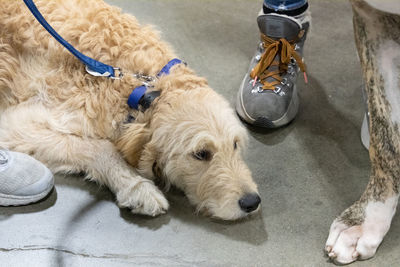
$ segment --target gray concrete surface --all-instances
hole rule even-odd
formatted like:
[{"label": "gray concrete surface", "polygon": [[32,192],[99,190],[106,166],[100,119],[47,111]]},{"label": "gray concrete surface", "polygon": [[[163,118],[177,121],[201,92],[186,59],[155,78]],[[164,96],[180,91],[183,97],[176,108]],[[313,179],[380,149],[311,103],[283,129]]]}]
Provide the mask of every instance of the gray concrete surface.
[{"label": "gray concrete surface", "polygon": [[[262,199],[262,212],[250,219],[234,223],[225,223],[194,215],[193,209],[179,192],[168,193],[171,208],[168,214],[154,219],[132,215],[126,210],[120,210],[114,203],[112,194],[106,189],[84,181],[78,177],[56,176],[56,189],[46,200],[34,205],[23,207],[0,208],[0,266],[259,266],[333,266],[322,253],[329,227],[334,217],[359,198],[368,180],[369,170],[368,152],[361,145],[359,132],[364,112],[361,91],[361,74],[353,39],[351,7],[347,1],[310,0],[313,19],[312,31],[306,43],[305,51],[310,82],[307,86],[300,80],[301,107],[297,119],[287,127],[272,131],[266,131],[250,128],[250,140],[246,159],[258,183]],[[114,4],[133,14],[142,22],[154,24],[162,33],[163,38],[171,43],[180,57],[184,59],[201,75],[207,78],[213,88],[222,94],[233,104],[238,87],[246,71],[259,37],[255,20],[262,1],[238,0],[199,1],[179,0],[140,0],[134,1],[108,0]],[[399,263],[400,224],[397,216],[376,257],[368,261],[354,264],[352,266],[392,266]]]}]

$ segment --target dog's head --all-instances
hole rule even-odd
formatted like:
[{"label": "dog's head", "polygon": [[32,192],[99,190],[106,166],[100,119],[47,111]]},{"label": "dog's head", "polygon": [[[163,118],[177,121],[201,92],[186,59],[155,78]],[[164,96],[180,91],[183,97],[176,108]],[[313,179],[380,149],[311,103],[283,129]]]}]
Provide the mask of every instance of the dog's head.
[{"label": "dog's head", "polygon": [[[225,220],[234,220],[245,216],[258,210],[260,200],[256,185],[252,179],[251,173],[241,157],[241,152],[245,145],[247,137],[246,131],[239,122],[232,109],[224,99],[212,90],[203,82],[197,81],[192,84],[195,89],[176,89],[170,92],[163,92],[152,113],[150,125],[143,125],[137,129],[133,123],[131,132],[123,137],[119,143],[127,161],[136,166],[143,175],[149,178],[161,178],[166,185],[171,184],[183,190],[192,204],[196,205],[198,211]],[[139,149],[126,146],[142,147]],[[183,83],[188,86],[187,82]]]}]

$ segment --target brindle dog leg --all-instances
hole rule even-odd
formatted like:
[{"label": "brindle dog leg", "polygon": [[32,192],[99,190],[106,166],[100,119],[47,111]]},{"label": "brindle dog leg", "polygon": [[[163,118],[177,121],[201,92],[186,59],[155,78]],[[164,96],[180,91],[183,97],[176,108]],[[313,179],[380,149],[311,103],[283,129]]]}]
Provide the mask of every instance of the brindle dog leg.
[{"label": "brindle dog leg", "polygon": [[368,106],[370,114],[370,146],[371,176],[367,187],[361,198],[354,204],[342,213],[332,224],[325,249],[331,259],[338,263],[344,264],[352,262],[358,259],[367,259],[373,256],[389,229],[398,202],[400,173],[400,133],[399,129],[400,121],[400,15],[387,13],[376,9],[364,1],[360,0],[352,0],[354,19],[355,38],[362,66],[368,98]]}]

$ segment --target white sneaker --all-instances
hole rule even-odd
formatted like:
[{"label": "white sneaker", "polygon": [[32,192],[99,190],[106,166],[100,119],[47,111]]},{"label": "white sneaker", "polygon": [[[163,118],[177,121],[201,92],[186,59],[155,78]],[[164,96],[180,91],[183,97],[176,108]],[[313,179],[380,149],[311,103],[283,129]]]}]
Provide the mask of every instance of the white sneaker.
[{"label": "white sneaker", "polygon": [[47,167],[40,162],[25,154],[3,150],[0,150],[0,206],[13,206],[24,205],[38,201],[47,196],[54,186],[54,182],[53,175]]}]

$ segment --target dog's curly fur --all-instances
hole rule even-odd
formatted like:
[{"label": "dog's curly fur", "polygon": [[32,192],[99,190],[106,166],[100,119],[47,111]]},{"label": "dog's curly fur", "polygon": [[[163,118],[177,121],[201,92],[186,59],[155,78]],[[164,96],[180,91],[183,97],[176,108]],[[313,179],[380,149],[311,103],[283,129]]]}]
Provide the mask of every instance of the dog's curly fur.
[{"label": "dog's curly fur", "polygon": [[[145,113],[130,110],[126,103],[130,92],[141,83],[127,74],[121,81],[87,75],[83,65],[49,35],[34,18],[22,1],[4,0],[0,4],[0,147],[27,153],[42,161],[55,172],[75,173],[84,171],[90,179],[106,185],[116,194],[118,204],[122,207],[129,207],[136,213],[155,215],[165,212],[168,208],[168,202],[152,181],[156,174],[167,184],[172,184],[182,189],[192,203],[212,216],[224,219],[235,219],[248,215],[238,206],[238,200],[246,194],[257,193],[257,188],[246,165],[241,159],[240,152],[246,141],[246,134],[228,103],[208,86],[207,81],[182,64],[174,67],[170,75],[161,77],[155,84],[154,90],[161,90],[161,95]],[[47,1],[38,1],[36,5],[49,23],[67,40],[81,52],[102,62],[119,67],[126,72],[154,75],[175,55],[166,43],[162,42],[152,27],[139,25],[135,18],[99,0]],[[207,149],[211,157],[207,160],[198,160],[192,154]],[[133,123],[125,123],[129,114],[136,118]]]}]

